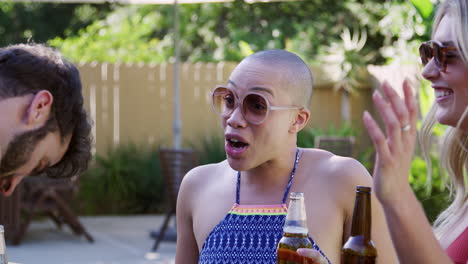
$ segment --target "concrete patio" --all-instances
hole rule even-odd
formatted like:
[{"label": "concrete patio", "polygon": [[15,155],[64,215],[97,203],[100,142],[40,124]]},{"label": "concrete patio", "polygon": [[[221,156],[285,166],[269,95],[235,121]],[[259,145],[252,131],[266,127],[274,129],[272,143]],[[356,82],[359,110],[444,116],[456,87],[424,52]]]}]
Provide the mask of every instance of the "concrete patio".
[{"label": "concrete patio", "polygon": [[155,215],[143,216],[114,216],[92,217],[79,217],[88,231],[95,239],[95,243],[90,243],[83,237],[78,237],[72,234],[68,227],[59,230],[52,221],[47,219],[35,221],[31,224],[23,241],[19,246],[7,245],[7,253],[10,262],[25,264],[167,264],[174,263],[176,242],[162,242],[156,254],[148,254],[154,242],[149,236],[149,230],[159,228],[163,220],[163,216]]}]

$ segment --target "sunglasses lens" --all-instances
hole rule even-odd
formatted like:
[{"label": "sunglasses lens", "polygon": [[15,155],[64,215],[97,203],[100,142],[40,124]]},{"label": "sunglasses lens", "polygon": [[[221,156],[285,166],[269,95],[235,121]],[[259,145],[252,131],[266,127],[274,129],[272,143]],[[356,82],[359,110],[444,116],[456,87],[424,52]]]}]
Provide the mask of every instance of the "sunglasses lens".
[{"label": "sunglasses lens", "polygon": [[434,59],[437,67],[442,68],[444,61],[445,61],[443,57],[444,57],[444,55],[441,50],[440,46],[435,43],[433,43],[432,46],[433,46],[434,54]]},{"label": "sunglasses lens", "polygon": [[235,106],[235,98],[233,94],[229,89],[225,88],[216,88],[212,96],[212,103],[214,110],[218,115],[225,116],[230,115]]},{"label": "sunglasses lens", "polygon": [[268,110],[268,106],[267,102],[265,98],[259,95],[255,94],[250,94],[245,97],[242,110],[245,118],[248,121],[255,124],[259,124],[264,121],[267,115]]},{"label": "sunglasses lens", "polygon": [[426,65],[433,56],[433,50],[431,46],[427,43],[423,43],[420,47],[419,49],[421,60],[424,66],[425,65]]}]

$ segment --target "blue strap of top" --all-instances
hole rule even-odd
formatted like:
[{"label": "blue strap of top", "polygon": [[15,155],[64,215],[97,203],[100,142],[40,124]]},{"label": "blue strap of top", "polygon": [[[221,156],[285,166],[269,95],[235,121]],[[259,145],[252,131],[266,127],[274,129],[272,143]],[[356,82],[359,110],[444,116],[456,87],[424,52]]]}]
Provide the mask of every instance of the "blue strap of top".
[{"label": "blue strap of top", "polygon": [[[282,200],[282,204],[285,204],[287,199],[288,194],[290,190],[292,183],[296,170],[300,158],[299,153],[299,149],[297,149],[295,157],[295,160],[292,172],[286,189]],[[240,204],[240,192],[241,176],[241,172],[239,171],[237,175],[236,197],[236,203],[239,204]]]}]

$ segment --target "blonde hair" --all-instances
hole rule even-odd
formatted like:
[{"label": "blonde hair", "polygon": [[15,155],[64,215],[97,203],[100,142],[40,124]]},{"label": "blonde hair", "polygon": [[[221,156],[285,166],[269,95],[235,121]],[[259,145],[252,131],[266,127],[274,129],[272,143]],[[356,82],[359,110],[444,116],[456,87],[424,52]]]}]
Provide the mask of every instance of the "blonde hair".
[{"label": "blonde hair", "polygon": [[[444,134],[441,146],[440,160],[441,165],[446,171],[450,180],[449,186],[451,195],[454,199],[450,206],[439,215],[434,224],[434,231],[439,240],[440,240],[449,234],[454,225],[466,215],[468,207],[467,198],[468,199],[466,174],[468,169],[468,133],[464,131],[460,128],[468,113],[468,106],[455,127],[449,127]],[[455,42],[462,58],[466,65],[468,65],[468,4],[466,0],[447,0],[441,4],[436,15],[433,28],[433,35],[437,29],[443,17],[448,14],[456,21],[452,25],[452,29],[456,37]],[[430,150],[432,135],[432,129],[437,122],[435,116],[437,109],[437,104],[433,104],[429,112],[424,119],[420,133],[421,148],[425,159],[428,165],[429,180],[431,176],[431,169]]]}]

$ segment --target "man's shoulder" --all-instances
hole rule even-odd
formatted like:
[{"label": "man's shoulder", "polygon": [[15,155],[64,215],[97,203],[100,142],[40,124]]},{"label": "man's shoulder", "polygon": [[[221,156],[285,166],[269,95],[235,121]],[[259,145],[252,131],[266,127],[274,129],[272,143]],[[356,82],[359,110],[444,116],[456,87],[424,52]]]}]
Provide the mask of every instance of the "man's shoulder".
[{"label": "man's shoulder", "polygon": [[369,184],[371,181],[370,175],[364,166],[358,161],[352,158],[348,157],[339,156],[327,151],[319,149],[309,148],[311,149],[303,149],[303,160],[307,170],[313,172],[320,172],[317,176],[329,182],[338,184],[342,186],[350,184],[354,185],[361,182],[363,184]]}]

